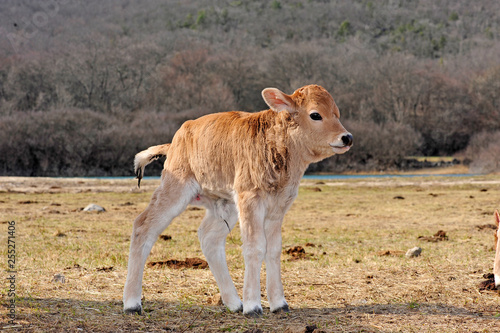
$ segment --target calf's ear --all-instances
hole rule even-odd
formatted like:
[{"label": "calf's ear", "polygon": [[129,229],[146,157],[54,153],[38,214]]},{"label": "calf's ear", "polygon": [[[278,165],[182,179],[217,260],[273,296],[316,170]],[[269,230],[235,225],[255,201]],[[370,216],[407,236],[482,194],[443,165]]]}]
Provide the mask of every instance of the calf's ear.
[{"label": "calf's ear", "polygon": [[495,217],[495,221],[498,227],[499,225],[500,227],[500,216],[498,210],[496,210],[494,215]]},{"label": "calf's ear", "polygon": [[264,100],[271,109],[277,112],[283,111],[287,111],[291,113],[296,112],[295,105],[294,101],[292,99],[289,95],[285,94],[278,89],[274,88],[265,88],[262,92],[262,96]]}]

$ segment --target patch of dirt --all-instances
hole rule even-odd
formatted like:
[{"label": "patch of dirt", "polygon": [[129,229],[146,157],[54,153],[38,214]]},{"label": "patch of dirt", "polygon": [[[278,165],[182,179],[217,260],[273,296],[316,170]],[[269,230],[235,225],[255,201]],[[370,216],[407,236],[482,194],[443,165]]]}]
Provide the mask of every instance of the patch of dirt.
[{"label": "patch of dirt", "polygon": [[485,224],[483,225],[476,225],[476,228],[480,231],[490,229],[495,231],[497,230],[497,226],[493,224]]},{"label": "patch of dirt", "polygon": [[406,199],[402,196],[397,196],[393,197],[393,199],[403,200]]},{"label": "patch of dirt", "polygon": [[377,252],[377,256],[400,256],[405,254],[405,252],[404,251],[396,250],[382,250]]},{"label": "patch of dirt", "polygon": [[183,261],[181,260],[171,259],[166,261],[162,261],[152,262],[147,263],[147,267],[152,267],[161,268],[165,266],[174,269],[190,268],[195,269],[208,269],[208,264],[205,260],[198,258],[187,258]]},{"label": "patch of dirt", "polygon": [[317,187],[306,187],[303,189],[310,191],[316,192],[320,192],[322,191],[321,188]]},{"label": "patch of dirt", "polygon": [[87,270],[87,269],[83,267],[76,263],[72,266],[69,266],[63,269],[67,270],[74,269],[83,270]]},{"label": "patch of dirt", "polygon": [[494,274],[490,273],[482,275],[484,276],[482,277],[488,280],[483,281],[480,283],[479,283],[478,287],[480,291],[487,290],[497,290],[496,286],[495,288]]},{"label": "patch of dirt", "polygon": [[424,236],[420,236],[416,239],[420,240],[424,240],[429,242],[433,242],[444,241],[448,240],[448,236],[447,236],[445,231],[441,230],[440,229],[437,233],[430,237]]},{"label": "patch of dirt", "polygon": [[37,201],[27,200],[25,201],[19,201],[18,204],[34,204],[38,203]]}]

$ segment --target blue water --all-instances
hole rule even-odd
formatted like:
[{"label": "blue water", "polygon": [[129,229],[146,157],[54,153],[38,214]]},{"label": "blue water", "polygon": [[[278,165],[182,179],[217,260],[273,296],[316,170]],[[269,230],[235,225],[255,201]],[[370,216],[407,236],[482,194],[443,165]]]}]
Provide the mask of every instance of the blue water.
[{"label": "blue water", "polygon": [[358,179],[381,178],[402,178],[425,177],[466,177],[477,176],[477,174],[436,174],[438,175],[432,174],[369,174],[365,175],[361,174],[351,175],[338,175],[332,174],[334,175],[304,175],[303,179],[322,180],[339,180]]},{"label": "blue water", "polygon": [[[377,179],[384,178],[402,178],[425,177],[467,177],[478,176],[478,174],[440,174],[436,175],[432,174],[366,174],[346,175],[329,174],[325,175],[304,175],[303,179],[308,180],[340,180],[363,179],[368,179],[373,178]],[[86,177],[84,178],[95,179],[111,180],[116,179],[133,179],[136,177],[130,176],[120,176],[118,177]],[[161,178],[158,176],[147,176],[142,179],[147,180],[156,180]]]}]

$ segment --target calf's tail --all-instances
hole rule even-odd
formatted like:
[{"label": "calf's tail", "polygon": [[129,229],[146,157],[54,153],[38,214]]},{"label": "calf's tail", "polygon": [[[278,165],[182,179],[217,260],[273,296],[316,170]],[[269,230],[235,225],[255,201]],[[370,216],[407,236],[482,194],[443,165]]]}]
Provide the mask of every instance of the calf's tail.
[{"label": "calf's tail", "polygon": [[170,144],[164,144],[162,145],[152,146],[147,149],[136,154],[134,160],[134,169],[136,176],[138,180],[138,187],[140,187],[140,183],[142,178],[143,178],[144,172],[145,167],[153,161],[156,160],[162,156],[167,156],[170,146]]}]

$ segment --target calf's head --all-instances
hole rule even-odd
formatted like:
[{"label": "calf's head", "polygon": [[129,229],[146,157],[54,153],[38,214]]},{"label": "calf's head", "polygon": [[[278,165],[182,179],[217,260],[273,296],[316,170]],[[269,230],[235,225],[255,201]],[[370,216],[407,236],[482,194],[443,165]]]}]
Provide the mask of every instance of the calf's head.
[{"label": "calf's head", "polygon": [[312,156],[312,160],[320,160],[335,154],[341,154],[347,152],[353,144],[353,136],[341,125],[339,110],[332,97],[325,89],[317,85],[310,85],[297,89],[292,95],[288,95],[275,88],[267,88],[262,91],[262,96],[271,109],[277,112],[289,112],[297,123],[300,134],[300,139]]}]

